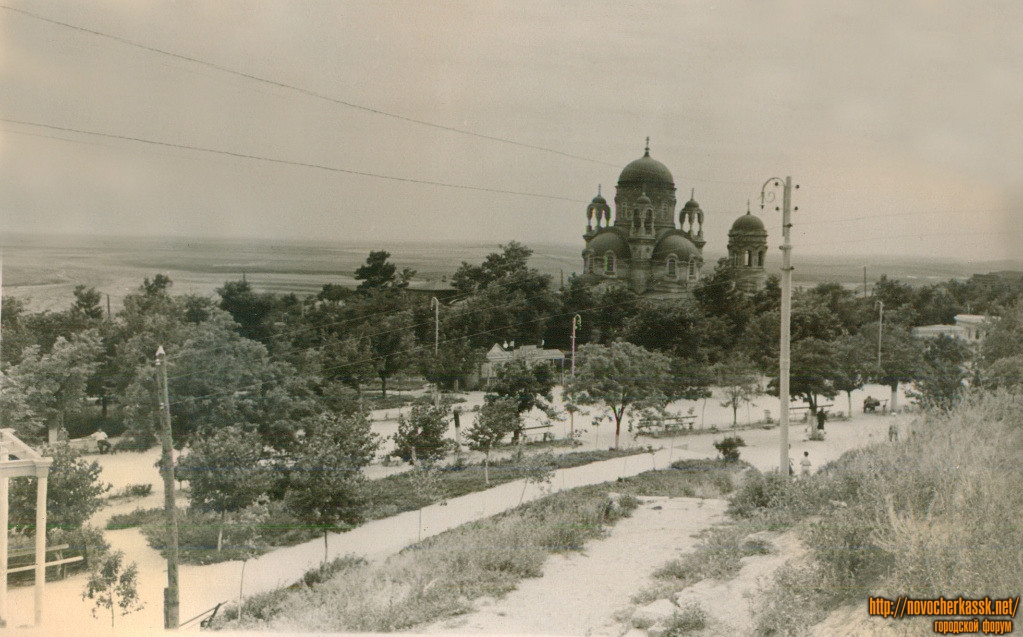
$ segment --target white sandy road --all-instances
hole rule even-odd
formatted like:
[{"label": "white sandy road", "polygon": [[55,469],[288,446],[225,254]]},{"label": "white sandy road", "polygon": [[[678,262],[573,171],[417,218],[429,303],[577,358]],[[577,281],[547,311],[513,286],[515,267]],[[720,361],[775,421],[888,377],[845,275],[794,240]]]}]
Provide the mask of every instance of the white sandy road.
[{"label": "white sandy road", "polygon": [[[136,528],[106,533],[113,548],[122,550],[140,566],[140,592],[147,606],[141,611],[118,619],[112,631],[107,614],[95,620],[80,595],[85,582],[82,575],[47,585],[43,627],[39,630],[27,628],[9,628],[9,634],[152,634],[162,627],[162,599],[166,578],[165,561],[146,545]],[[636,474],[654,467],[663,468],[675,459],[715,457],[713,442],[722,435],[703,434],[680,439],[639,440],[665,446],[660,451],[558,471],[551,486],[556,489],[572,488]],[[353,553],[374,560],[385,558],[417,540],[419,531],[418,512],[408,512],[391,518],[370,522],[348,533],[329,536],[329,557]],[[515,481],[480,493],[471,494],[422,510],[423,536],[428,536],[518,505],[523,485]],[[213,565],[180,567],[182,622],[220,602],[238,599],[242,563],[228,562]],[[291,583],[323,559],[322,538],[298,546],[283,548],[250,561],[245,566],[243,592],[248,595]],[[793,426],[790,436],[792,458],[801,457],[804,449],[809,450],[815,468],[853,447],[884,439],[890,419],[859,415],[850,421],[829,423],[827,441],[803,442],[803,426]],[[748,446],[742,449],[742,458],[764,471],[775,468],[778,462],[777,429],[742,431]],[[155,471],[148,455],[114,455],[120,463],[111,475],[120,475],[118,482],[147,482]],[[12,589],[9,595],[9,626],[18,627],[32,622],[32,592],[30,588]],[[542,494],[538,488],[530,484],[525,494],[529,500]],[[135,471],[122,459],[136,457]]]}]

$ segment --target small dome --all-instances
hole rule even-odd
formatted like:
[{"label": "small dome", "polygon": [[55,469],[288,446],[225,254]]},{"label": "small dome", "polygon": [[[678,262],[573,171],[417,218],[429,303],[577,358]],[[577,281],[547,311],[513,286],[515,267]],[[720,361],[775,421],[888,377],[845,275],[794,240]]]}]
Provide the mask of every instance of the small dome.
[{"label": "small dome", "polygon": [[691,198],[683,207],[681,212],[700,211],[700,206],[695,200]]},{"label": "small dome", "polygon": [[761,235],[766,236],[767,233],[764,224],[760,218],[748,212],[740,217],[733,223],[728,235],[739,234]]},{"label": "small dome", "polygon": [[601,195],[599,194],[593,198],[591,202],[591,203],[596,204],[606,204],[607,202],[605,198]]},{"label": "small dome", "polygon": [[647,183],[668,186],[674,189],[674,183],[672,174],[664,164],[651,158],[649,154],[649,146],[647,146],[643,157],[633,161],[626,166],[621,173],[618,182],[619,186],[634,184]]},{"label": "small dome", "polygon": [[609,251],[613,252],[618,259],[629,259],[631,254],[628,244],[622,236],[617,232],[613,230],[608,230],[597,235],[587,245],[586,250],[591,252],[597,256],[602,256]]},{"label": "small dome", "polygon": [[652,254],[651,260],[656,263],[666,261],[669,255],[673,254],[681,261],[687,261],[694,258],[698,260],[702,258],[700,252],[692,242],[680,234],[668,234],[659,241]]},{"label": "small dome", "polygon": [[645,190],[637,200],[637,205],[643,207],[652,205],[650,198],[646,195]]}]

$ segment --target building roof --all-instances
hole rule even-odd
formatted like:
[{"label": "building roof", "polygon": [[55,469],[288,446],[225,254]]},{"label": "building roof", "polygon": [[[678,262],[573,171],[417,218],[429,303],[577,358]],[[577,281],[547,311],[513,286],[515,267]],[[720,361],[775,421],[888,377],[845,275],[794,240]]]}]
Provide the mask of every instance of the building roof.
[{"label": "building roof", "polygon": [[729,235],[741,234],[760,235],[766,236],[767,234],[763,221],[758,217],[748,212],[735,220],[729,232]]},{"label": "building roof", "polygon": [[629,163],[621,172],[618,182],[619,186],[631,184],[650,183],[668,186],[674,189],[674,182],[672,174],[664,164],[651,158],[649,154],[649,147],[647,147],[644,156]]},{"label": "building roof", "polygon": [[680,234],[673,233],[665,236],[658,242],[653,251],[651,258],[652,261],[657,262],[666,261],[669,255],[673,254],[681,261],[687,261],[694,258],[698,260],[701,258],[700,252],[692,242]]}]

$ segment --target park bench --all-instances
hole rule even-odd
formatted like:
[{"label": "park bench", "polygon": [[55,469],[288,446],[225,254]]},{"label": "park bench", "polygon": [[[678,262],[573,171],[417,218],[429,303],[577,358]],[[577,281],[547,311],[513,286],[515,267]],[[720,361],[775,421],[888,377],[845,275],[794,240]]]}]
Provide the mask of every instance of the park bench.
[{"label": "park bench", "polygon": [[553,440],[553,423],[547,423],[538,425],[521,428],[522,436],[523,440],[526,440],[529,435],[525,433],[529,431],[542,430],[543,432],[541,437],[542,441]]},{"label": "park bench", "polygon": [[692,429],[697,415],[679,415],[656,419],[645,419],[640,421],[636,426],[637,435],[668,435]]},{"label": "park bench", "polygon": [[82,438],[70,439],[67,441],[69,446],[73,449],[86,453],[105,453],[109,451],[112,445],[105,436],[99,436],[98,432]]},{"label": "park bench", "polygon": [[[8,574],[12,574],[35,570],[34,562],[35,552],[35,547],[14,548],[8,551]],[[46,562],[46,567],[56,567],[53,572],[59,579],[63,579],[65,574],[64,568],[65,564],[83,561],[84,557],[80,555],[64,558],[62,553],[71,547],[67,544],[51,545],[46,548],[47,556],[52,554],[55,559]],[[34,563],[18,565],[19,562],[24,562],[27,557]]]}]

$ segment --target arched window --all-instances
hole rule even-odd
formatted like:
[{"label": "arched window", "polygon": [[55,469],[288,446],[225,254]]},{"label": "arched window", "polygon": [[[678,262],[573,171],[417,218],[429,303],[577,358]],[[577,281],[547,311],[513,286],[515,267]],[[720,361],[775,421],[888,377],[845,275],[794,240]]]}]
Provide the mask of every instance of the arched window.
[{"label": "arched window", "polygon": [[688,266],[688,278],[692,280],[697,278],[696,259],[690,259]]},{"label": "arched window", "polygon": [[745,264],[747,267],[752,266],[753,262],[752,251],[748,250],[745,253]]},{"label": "arched window", "polygon": [[615,256],[613,252],[606,253],[604,258],[605,272],[606,275],[613,275],[615,272]]},{"label": "arched window", "polygon": [[593,255],[591,254],[586,254],[584,257],[584,272],[588,274],[594,274]]},{"label": "arched window", "polygon": [[759,268],[764,266],[765,258],[765,251],[761,250],[758,254],[758,264]]},{"label": "arched window", "polygon": [[666,274],[668,278],[674,279],[678,277],[677,266],[677,262],[676,257],[672,256],[667,259],[666,266]]}]

